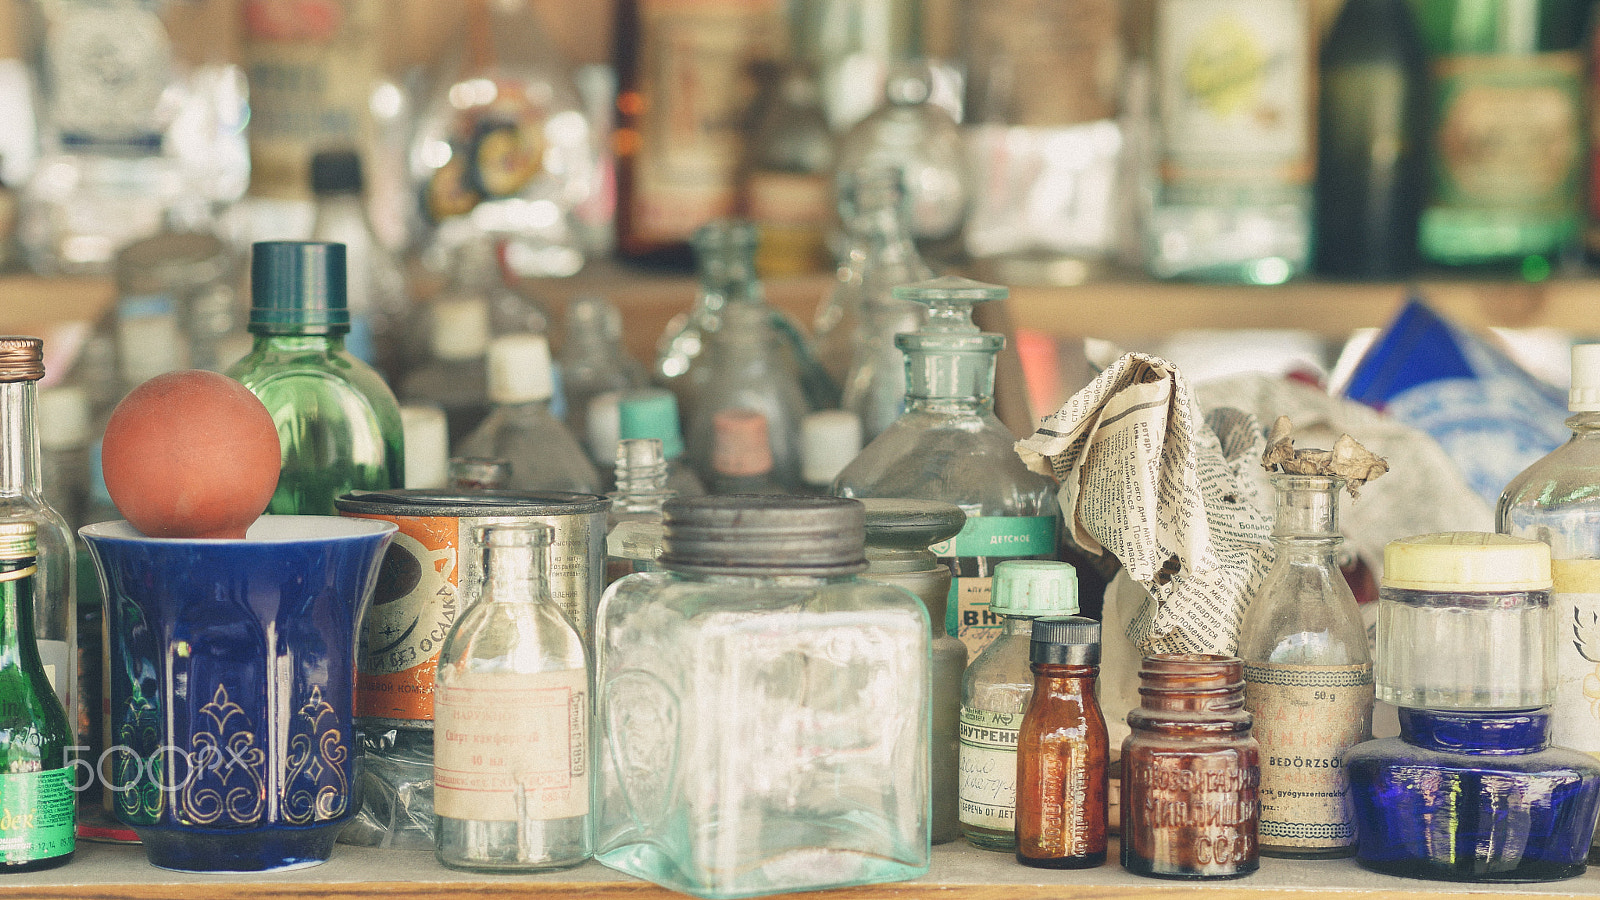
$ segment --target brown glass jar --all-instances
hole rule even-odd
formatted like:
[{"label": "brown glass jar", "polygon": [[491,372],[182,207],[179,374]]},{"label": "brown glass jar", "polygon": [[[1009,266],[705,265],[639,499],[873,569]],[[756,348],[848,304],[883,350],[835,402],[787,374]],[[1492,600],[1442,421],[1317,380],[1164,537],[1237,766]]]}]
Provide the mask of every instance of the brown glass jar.
[{"label": "brown glass jar", "polygon": [[1238,877],[1258,869],[1259,747],[1251,735],[1251,716],[1244,709],[1243,661],[1235,657],[1193,654],[1159,654],[1144,658],[1140,673],[1141,706],[1127,715],[1131,732],[1122,747],[1122,865],[1132,873],[1154,877],[1196,879]]}]

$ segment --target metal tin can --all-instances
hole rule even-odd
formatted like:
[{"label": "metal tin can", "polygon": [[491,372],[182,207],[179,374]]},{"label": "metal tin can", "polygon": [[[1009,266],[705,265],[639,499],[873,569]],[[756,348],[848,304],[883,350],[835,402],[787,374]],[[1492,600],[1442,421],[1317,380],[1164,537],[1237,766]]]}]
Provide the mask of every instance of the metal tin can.
[{"label": "metal tin can", "polygon": [[548,579],[553,600],[565,610],[586,641],[603,584],[608,499],[597,495],[557,492],[499,490],[465,493],[434,490],[352,492],[335,501],[341,515],[392,521],[400,528],[384,558],[373,600],[364,618],[357,664],[356,713],[363,725],[428,729],[432,727],[435,666],[444,639],[458,615],[478,597],[482,579],[482,549],[473,535],[477,526],[493,523],[540,521],[555,531]]}]

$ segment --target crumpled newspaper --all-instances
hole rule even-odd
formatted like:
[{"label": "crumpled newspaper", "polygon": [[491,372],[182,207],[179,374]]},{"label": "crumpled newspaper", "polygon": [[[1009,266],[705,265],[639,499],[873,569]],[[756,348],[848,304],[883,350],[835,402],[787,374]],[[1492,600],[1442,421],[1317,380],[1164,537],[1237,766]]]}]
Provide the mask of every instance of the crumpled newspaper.
[{"label": "crumpled newspaper", "polygon": [[1360,486],[1389,472],[1388,462],[1367,449],[1347,433],[1341,433],[1332,450],[1295,449],[1290,418],[1281,414],[1275,421],[1267,439],[1267,448],[1261,463],[1268,472],[1277,471],[1293,475],[1328,475],[1341,477],[1351,498],[1358,498]]},{"label": "crumpled newspaper", "polygon": [[1061,482],[1058,497],[1070,539],[1091,553],[1110,551],[1151,597],[1127,622],[1126,636],[1142,653],[1233,653],[1246,604],[1270,565],[1270,506],[1261,495],[1262,481],[1247,469],[1257,467],[1266,443],[1257,419],[1244,413],[1214,417],[1227,442],[1207,425],[1187,381],[1170,362],[1147,354],[1125,353],[1015,448],[1032,470],[1054,474]]}]

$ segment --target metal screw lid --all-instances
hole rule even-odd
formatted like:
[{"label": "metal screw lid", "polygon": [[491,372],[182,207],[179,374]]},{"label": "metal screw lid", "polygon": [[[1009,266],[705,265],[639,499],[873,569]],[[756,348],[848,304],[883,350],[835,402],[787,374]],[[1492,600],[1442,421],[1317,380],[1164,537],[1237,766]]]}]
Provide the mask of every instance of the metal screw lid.
[{"label": "metal screw lid", "polygon": [[1030,650],[1030,661],[1037,663],[1064,665],[1097,665],[1100,660],[1101,625],[1098,621],[1078,616],[1036,618],[1032,623]]},{"label": "metal screw lid", "polygon": [[43,340],[37,337],[25,336],[0,336],[0,382],[39,381],[45,374],[43,362]]},{"label": "metal screw lid", "polygon": [[8,561],[33,558],[37,556],[36,543],[37,525],[32,521],[13,521],[0,522],[0,560]]},{"label": "metal screw lid", "polygon": [[668,500],[664,508],[664,551],[658,562],[668,569],[696,574],[755,575],[845,575],[866,569],[864,511],[860,502],[840,498],[755,494],[731,494]]},{"label": "metal screw lid", "polygon": [[348,331],[350,319],[347,304],[346,247],[341,243],[321,242],[269,241],[255,243],[252,249],[251,272],[251,302],[249,330],[254,333],[343,333]]}]

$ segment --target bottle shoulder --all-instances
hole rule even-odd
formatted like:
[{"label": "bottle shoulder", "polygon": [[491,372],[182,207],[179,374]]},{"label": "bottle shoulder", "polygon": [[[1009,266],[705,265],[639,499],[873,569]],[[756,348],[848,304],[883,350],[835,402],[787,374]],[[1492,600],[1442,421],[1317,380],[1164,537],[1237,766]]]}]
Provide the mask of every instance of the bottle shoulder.
[{"label": "bottle shoulder", "polygon": [[849,498],[882,497],[940,500],[960,505],[971,515],[1053,515],[1058,512],[1053,479],[1028,470],[1013,449],[1015,439],[992,415],[985,412],[954,414],[912,409],[896,420],[841,471],[834,484],[834,494]]},{"label": "bottle shoulder", "polygon": [[299,396],[309,398],[357,398],[372,409],[386,412],[391,410],[398,421],[398,402],[382,376],[368,364],[342,351],[331,353],[264,347],[259,345],[225,373],[254,392],[271,408],[268,398],[289,400]]}]

